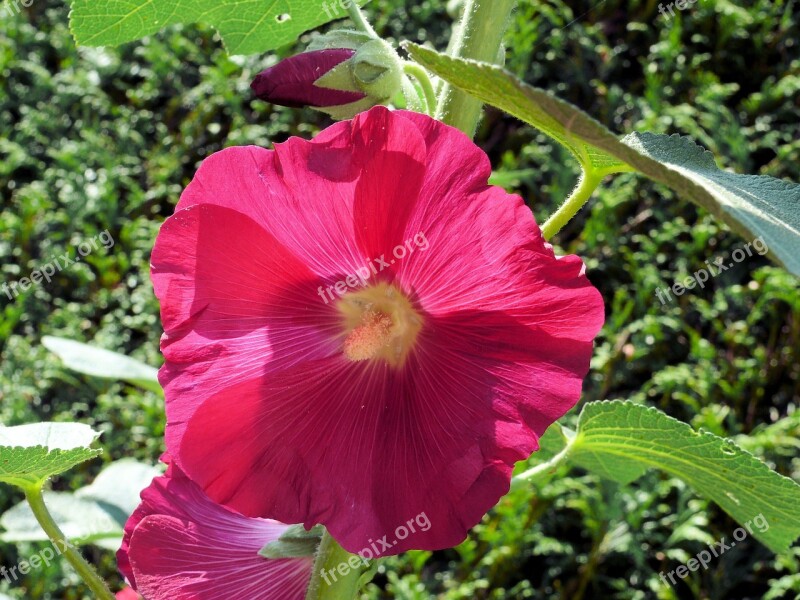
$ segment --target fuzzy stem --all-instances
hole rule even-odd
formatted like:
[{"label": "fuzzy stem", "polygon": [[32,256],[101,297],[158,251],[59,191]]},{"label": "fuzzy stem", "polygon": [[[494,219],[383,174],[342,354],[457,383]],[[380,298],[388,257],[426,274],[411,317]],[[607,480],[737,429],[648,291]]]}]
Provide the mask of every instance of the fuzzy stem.
[{"label": "fuzzy stem", "polygon": [[61,552],[85,583],[100,600],[115,600],[115,596],[89,563],[83,557],[67,540],[45,505],[41,488],[37,485],[24,489],[26,498],[36,519],[49,538],[56,550]]},{"label": "fuzzy stem", "polygon": [[[454,40],[451,46],[450,56],[476,60],[496,64],[504,33],[507,29],[511,11],[515,4],[515,0],[466,0],[461,19],[454,32]],[[442,86],[436,113],[438,119],[461,130],[469,136],[473,138],[481,113],[483,103],[448,83]]]},{"label": "fuzzy stem", "polygon": [[589,199],[601,182],[604,176],[601,174],[583,172],[576,188],[558,210],[546,221],[542,227],[542,233],[545,240],[549,240],[563,228],[577,213]]},{"label": "fuzzy stem", "polygon": [[354,556],[343,549],[325,529],[317,553],[311,576],[311,580],[306,596],[306,600],[353,600],[358,593],[361,574],[363,570],[364,560],[357,556],[359,563],[354,569],[350,561]]},{"label": "fuzzy stem", "polygon": [[348,7],[348,13],[356,28],[368,34],[375,39],[379,39],[379,37],[373,28],[369,23],[355,0],[353,0]]},{"label": "fuzzy stem", "polygon": [[512,478],[510,490],[513,491],[518,489],[526,483],[542,474],[556,469],[559,465],[565,461],[572,449],[572,444],[570,441],[562,450],[547,461],[539,464],[524,472]]},{"label": "fuzzy stem", "polygon": [[403,63],[403,71],[409,76],[414,78],[421,86],[424,94],[425,102],[427,106],[427,113],[432,116],[436,108],[436,94],[427,71],[418,64],[407,61]]}]

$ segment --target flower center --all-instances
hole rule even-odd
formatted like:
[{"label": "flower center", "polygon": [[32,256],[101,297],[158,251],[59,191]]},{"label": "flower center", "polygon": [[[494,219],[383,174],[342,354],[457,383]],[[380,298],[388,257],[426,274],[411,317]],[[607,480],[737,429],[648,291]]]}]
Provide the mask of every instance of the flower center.
[{"label": "flower center", "polygon": [[382,359],[395,367],[402,366],[413,347],[422,325],[422,320],[405,295],[392,285],[380,283],[361,290],[348,293],[339,300],[337,306],[344,319],[345,337],[343,352],[348,359],[355,362],[372,359]]}]

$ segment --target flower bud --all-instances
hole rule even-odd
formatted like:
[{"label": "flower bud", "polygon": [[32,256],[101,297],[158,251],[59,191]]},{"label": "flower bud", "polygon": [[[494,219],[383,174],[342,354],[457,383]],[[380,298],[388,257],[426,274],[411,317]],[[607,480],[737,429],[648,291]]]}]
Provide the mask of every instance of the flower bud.
[{"label": "flower bud", "polygon": [[308,51],[285,60],[259,74],[251,86],[259,98],[273,103],[291,107],[308,106],[324,112],[336,119],[348,119],[378,104],[386,104],[400,92],[402,87],[403,73],[401,60],[390,44],[360,32],[341,30],[319,36],[312,41]]},{"label": "flower bud", "polygon": [[309,106],[314,107],[324,107],[351,104],[362,99],[367,95],[354,88],[349,90],[334,89],[317,86],[315,82],[338,65],[351,59],[356,54],[354,50],[341,48],[320,50],[302,53],[283,60],[259,74],[251,84],[251,88],[259,99],[275,104],[291,107]]}]

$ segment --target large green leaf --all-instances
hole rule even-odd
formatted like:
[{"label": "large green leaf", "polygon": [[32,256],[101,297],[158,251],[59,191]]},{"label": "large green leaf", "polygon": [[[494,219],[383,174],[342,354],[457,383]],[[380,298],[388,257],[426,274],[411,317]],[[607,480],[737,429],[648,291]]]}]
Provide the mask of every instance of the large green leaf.
[{"label": "large green leaf", "polygon": [[[44,494],[45,502],[51,514],[69,540],[76,545],[91,543],[113,551],[119,547],[126,521],[140,502],[140,492],[151,483],[152,479],[161,474],[161,469],[129,459],[123,459],[111,464],[102,471],[91,485],[81,488],[74,493],[50,492]],[[0,539],[8,542],[47,541],[47,537],[34,516],[27,502],[22,501],[0,517],[0,524],[5,530]]]},{"label": "large green leaf", "polygon": [[0,426],[0,481],[24,488],[41,487],[46,480],[100,454],[101,450],[90,447],[99,434],[86,425],[78,423],[38,423],[11,427]]},{"label": "large green leaf", "polygon": [[67,339],[49,336],[45,336],[41,339],[44,346],[59,357],[68,368],[83,374],[106,379],[123,380],[163,395],[163,390],[158,382],[157,369],[132,358],[110,351]]},{"label": "large green leaf", "polygon": [[[77,497],[69,493],[59,492],[44,492],[43,497],[49,512],[64,534],[65,538],[75,545],[93,543],[112,550],[118,549],[123,533],[124,523],[120,524],[100,503],[94,500]],[[5,530],[0,536],[4,542],[20,542],[45,541],[49,539],[33,514],[28,503],[23,501],[7,511],[0,518],[0,524]]]},{"label": "large green leaf", "polygon": [[[180,23],[203,23],[216,27],[230,54],[252,54],[272,50],[295,40],[304,32],[347,15],[337,0],[78,0],[71,0],[70,26],[78,44],[90,46],[116,45],[135,40],[158,31],[165,26]],[[368,0],[359,0],[360,5]]]},{"label": "large green leaf", "polygon": [[699,433],[687,425],[655,409],[629,402],[612,401],[587,403],[580,416],[578,430],[570,455],[571,461],[601,476],[625,483],[635,480],[649,468],[658,468],[687,482],[700,494],[714,501],[743,526],[761,515],[769,526],[765,528],[750,527],[752,535],[775,552],[785,551],[800,534],[800,485],[772,470],[765,464],[730,441],[709,433]]},{"label": "large green leaf", "polygon": [[586,171],[598,174],[635,170],[673,189],[680,195],[695,202],[719,218],[747,239],[761,237],[770,250],[770,256],[800,277],[800,185],[768,177],[733,174],[718,169],[711,154],[685,137],[634,133],[621,140],[602,125],[575,107],[546,91],[529,86],[501,68],[490,64],[453,58],[413,44],[404,44],[412,58],[434,73],[486,103],[501,109],[550,135],[574,153]]}]

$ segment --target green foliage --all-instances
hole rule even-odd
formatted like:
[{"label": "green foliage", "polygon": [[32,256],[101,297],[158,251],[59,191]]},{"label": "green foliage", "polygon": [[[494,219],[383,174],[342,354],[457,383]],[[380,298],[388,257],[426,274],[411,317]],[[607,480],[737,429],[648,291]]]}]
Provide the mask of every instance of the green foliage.
[{"label": "green foliage", "polygon": [[587,173],[603,175],[621,172],[634,168],[657,182],[662,183],[716,215],[746,238],[762,237],[774,257],[796,275],[800,276],[800,254],[796,251],[800,244],[800,184],[794,184],[767,177],[739,175],[722,172],[716,166],[712,155],[688,139],[675,136],[661,136],[648,133],[630,135],[620,141],[607,129],[574,106],[560,100],[546,91],[529,86],[501,68],[490,64],[454,58],[408,43],[406,47],[413,58],[437,75],[458,86],[488,104],[501,109],[540,129],[567,147],[575,156]]},{"label": "green foliage", "polygon": [[765,529],[756,529],[749,532],[775,552],[785,552],[800,534],[800,516],[797,511],[800,501],[800,485],[774,472],[766,465],[730,441],[709,433],[698,433],[689,426],[654,409],[628,402],[613,401],[587,404],[581,414],[577,434],[570,453],[570,460],[602,476],[627,485],[642,476],[648,467],[656,467],[684,480],[702,495],[713,500],[742,525],[751,522],[756,516],[763,516],[767,524]]},{"label": "green foliage", "polygon": [[413,59],[438,76],[468,92],[475,97],[512,115],[539,129],[565,146],[588,172],[604,175],[629,170],[628,166],[608,151],[609,139],[619,143],[603,126],[579,110],[544,90],[533,88],[516,79],[501,68],[492,64],[454,58],[412,43],[405,43],[404,47]]},{"label": "green foliage", "polygon": [[[161,470],[129,459],[123,459],[113,463],[103,470],[91,485],[83,487],[73,493],[61,492],[46,492],[43,497],[51,514],[68,540],[76,545],[91,544],[113,551],[119,548],[127,519],[139,504],[141,491],[150,484],[153,478],[161,474]],[[5,530],[0,539],[9,542],[47,541],[47,537],[36,520],[27,502],[22,502],[5,512],[0,519],[0,524]]]},{"label": "green foliage", "polygon": [[66,367],[83,374],[106,379],[121,380],[140,386],[163,396],[163,391],[158,381],[156,369],[141,362],[118,353],[112,352],[74,341],[51,336],[44,336],[41,343],[49,350],[59,356]]},{"label": "green foliage", "polygon": [[[151,0],[144,2],[133,0],[111,0],[101,3],[91,0],[71,0],[72,10],[70,14],[71,27],[78,44],[87,46],[118,45],[155,33],[165,26],[181,23],[205,23],[216,28],[231,54],[249,54],[273,50],[294,41],[304,32],[347,14],[338,1],[324,3],[320,0],[278,0],[266,6],[258,0]],[[355,0],[362,4],[368,0]]]},{"label": "green foliage", "polygon": [[39,488],[51,477],[99,455],[102,451],[90,447],[99,434],[86,425],[78,423],[36,423],[11,427],[0,426],[0,481],[26,489]]}]

